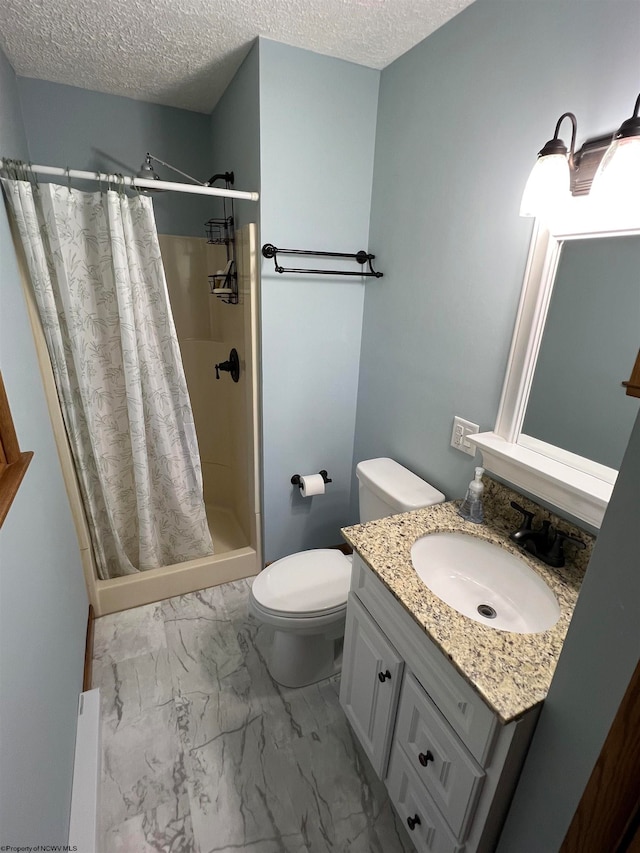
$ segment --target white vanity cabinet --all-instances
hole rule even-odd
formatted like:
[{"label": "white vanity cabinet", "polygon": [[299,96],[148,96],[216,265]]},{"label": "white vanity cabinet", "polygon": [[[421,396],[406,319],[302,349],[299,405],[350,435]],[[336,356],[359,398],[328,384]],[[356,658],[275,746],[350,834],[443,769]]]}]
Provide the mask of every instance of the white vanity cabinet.
[{"label": "white vanity cabinet", "polygon": [[340,697],[342,708],[376,771],[385,782],[394,806],[405,824],[419,853],[490,853],[495,847],[537,719],[539,708],[535,708],[516,721],[504,725],[358,555],[354,554],[351,590],[348,603]]},{"label": "white vanity cabinet", "polygon": [[404,664],[397,652],[355,596],[351,595],[348,608],[346,630],[350,638],[348,650],[348,664],[343,652],[343,672],[345,664],[352,676],[341,682],[341,704],[376,773],[383,779],[386,771]]}]

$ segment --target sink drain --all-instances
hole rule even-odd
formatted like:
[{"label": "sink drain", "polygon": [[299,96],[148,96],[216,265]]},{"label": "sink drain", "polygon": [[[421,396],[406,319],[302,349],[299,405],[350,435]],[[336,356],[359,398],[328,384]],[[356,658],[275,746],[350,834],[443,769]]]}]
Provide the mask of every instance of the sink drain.
[{"label": "sink drain", "polygon": [[497,615],[496,610],[488,604],[480,604],[477,608],[478,613],[482,616],[489,619],[494,619]]}]

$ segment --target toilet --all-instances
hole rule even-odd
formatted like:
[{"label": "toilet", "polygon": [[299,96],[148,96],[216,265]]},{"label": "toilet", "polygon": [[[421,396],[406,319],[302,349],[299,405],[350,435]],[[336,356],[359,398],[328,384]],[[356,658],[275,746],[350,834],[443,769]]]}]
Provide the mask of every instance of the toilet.
[{"label": "toilet", "polygon": [[[348,592],[350,588],[352,558],[335,549],[314,549],[293,554],[280,559],[267,567],[254,579],[249,600],[250,611],[257,621],[273,629],[273,638],[267,661],[269,671],[275,682],[288,687],[300,687],[315,683],[340,671]],[[356,469],[359,486],[359,507],[361,523],[439,503],[445,500],[445,495],[389,457],[360,461]]]}]

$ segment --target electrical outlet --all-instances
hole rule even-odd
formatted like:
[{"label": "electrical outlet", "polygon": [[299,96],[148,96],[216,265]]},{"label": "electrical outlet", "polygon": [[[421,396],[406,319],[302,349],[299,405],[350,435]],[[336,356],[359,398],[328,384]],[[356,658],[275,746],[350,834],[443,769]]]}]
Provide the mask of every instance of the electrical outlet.
[{"label": "electrical outlet", "polygon": [[451,440],[451,446],[474,457],[476,451],[475,446],[468,439],[468,435],[479,433],[479,425],[473,423],[455,415],[454,419]]}]

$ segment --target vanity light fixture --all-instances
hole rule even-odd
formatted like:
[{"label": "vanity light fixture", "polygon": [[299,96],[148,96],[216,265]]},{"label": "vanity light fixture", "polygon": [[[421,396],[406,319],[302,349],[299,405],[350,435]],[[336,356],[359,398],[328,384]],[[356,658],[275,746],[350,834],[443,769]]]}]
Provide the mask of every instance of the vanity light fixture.
[{"label": "vanity light fixture", "polygon": [[[567,190],[574,196],[589,194],[593,186],[593,194],[605,201],[619,205],[630,200],[640,205],[640,95],[637,96],[633,115],[623,123],[615,134],[609,134],[587,140],[576,153],[575,146],[577,123],[574,113],[566,112],[558,120],[553,138],[546,143],[539,153],[524,190],[520,212],[521,216],[529,217],[538,216],[556,207],[569,197]],[[569,149],[559,137],[560,126],[565,118],[569,118],[573,126]]]},{"label": "vanity light fixture", "polygon": [[631,202],[640,207],[640,93],[636,100],[633,115],[622,124],[615,134],[601,161],[593,182],[593,194],[604,200],[619,204]]},{"label": "vanity light fixture", "polygon": [[[569,193],[572,168],[574,164],[575,141],[577,130],[577,121],[574,113],[566,112],[557,121],[553,138],[545,144],[539,153],[524,190],[519,216],[530,217],[539,215],[543,210],[560,201]],[[559,137],[560,126],[565,118],[569,118],[573,127],[569,151],[563,141]]]}]

